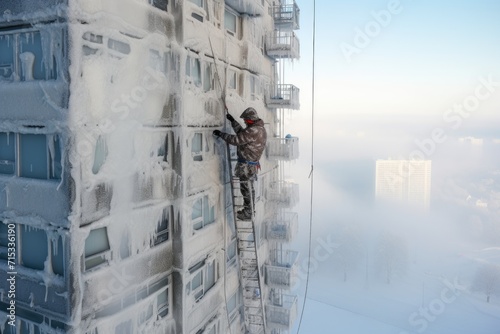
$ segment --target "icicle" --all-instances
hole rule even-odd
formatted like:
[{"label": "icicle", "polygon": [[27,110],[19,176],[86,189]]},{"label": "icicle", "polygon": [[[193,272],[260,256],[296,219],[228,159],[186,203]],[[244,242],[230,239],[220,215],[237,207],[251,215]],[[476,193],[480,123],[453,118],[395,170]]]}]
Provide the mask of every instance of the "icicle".
[{"label": "icicle", "polygon": [[56,153],[55,146],[56,136],[52,134],[49,134],[45,137],[47,137],[48,148],[50,156],[51,156],[52,176],[54,179],[55,177],[55,168],[56,164],[55,157]]},{"label": "icicle", "polygon": [[57,256],[58,252],[58,243],[60,236],[56,231],[51,231],[53,232],[48,232],[49,236],[49,241],[51,242],[52,246],[52,254],[53,256]]},{"label": "icicle", "polygon": [[4,312],[0,313],[0,331],[1,333],[5,333],[5,326],[7,322],[7,313],[2,313]]},{"label": "icicle", "polygon": [[35,299],[34,293],[32,292],[31,291],[29,298],[30,302],[30,306],[32,309],[35,305],[34,301]]},{"label": "icicle", "polygon": [[22,71],[24,78],[25,81],[32,81],[34,80],[33,73],[33,68],[35,60],[35,55],[31,52],[24,52],[19,55],[19,57],[21,61],[21,65]]},{"label": "icicle", "polygon": [[59,31],[54,29],[61,29],[59,28],[53,28],[49,31],[40,31],[41,44],[42,52],[42,62],[46,73],[48,78],[52,77],[51,73],[55,70],[54,65],[54,61],[53,61],[55,53],[54,46],[59,42],[60,44],[60,39],[56,37],[56,32]]},{"label": "icicle", "polygon": [[9,192],[10,188],[7,186],[3,189],[5,189],[6,197],[6,206],[8,209],[9,205],[9,198],[10,190]]}]

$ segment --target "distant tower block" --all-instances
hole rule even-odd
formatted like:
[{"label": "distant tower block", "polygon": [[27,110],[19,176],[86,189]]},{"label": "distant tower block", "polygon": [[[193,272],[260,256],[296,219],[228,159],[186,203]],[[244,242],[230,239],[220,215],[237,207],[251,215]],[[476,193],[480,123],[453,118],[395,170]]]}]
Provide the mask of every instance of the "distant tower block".
[{"label": "distant tower block", "polygon": [[376,160],[376,170],[375,193],[377,199],[383,199],[395,201],[406,202],[417,207],[419,207],[427,211],[429,209],[430,201],[431,179],[431,160],[420,161],[416,160]]}]

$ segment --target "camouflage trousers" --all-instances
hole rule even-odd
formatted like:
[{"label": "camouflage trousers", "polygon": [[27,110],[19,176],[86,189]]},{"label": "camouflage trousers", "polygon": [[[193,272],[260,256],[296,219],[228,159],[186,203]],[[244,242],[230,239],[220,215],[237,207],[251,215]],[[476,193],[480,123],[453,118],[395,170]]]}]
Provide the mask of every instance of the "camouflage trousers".
[{"label": "camouflage trousers", "polygon": [[235,167],[235,176],[239,178],[240,182],[240,189],[243,200],[244,210],[248,213],[252,213],[252,203],[255,208],[255,190],[253,186],[253,182],[257,179],[257,166],[244,163],[238,162]]}]

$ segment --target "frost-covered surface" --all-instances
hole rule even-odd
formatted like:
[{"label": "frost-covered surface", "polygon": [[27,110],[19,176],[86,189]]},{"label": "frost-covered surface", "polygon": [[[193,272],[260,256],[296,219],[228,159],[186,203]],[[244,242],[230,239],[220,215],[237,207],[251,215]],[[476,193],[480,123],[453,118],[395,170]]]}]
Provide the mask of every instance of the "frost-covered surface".
[{"label": "frost-covered surface", "polygon": [[[203,8],[190,1],[102,0],[3,1],[0,5],[0,26],[5,27],[23,22],[31,22],[33,26],[0,33],[1,49],[13,54],[16,61],[0,65],[0,101],[2,108],[1,133],[15,133],[17,146],[26,135],[43,135],[48,169],[46,178],[29,179],[16,170],[12,175],[0,175],[0,217],[5,223],[16,222],[20,233],[38,238],[31,248],[22,245],[25,254],[41,249],[39,263],[18,262],[18,305],[24,309],[44,314],[45,323],[34,316],[28,322],[29,331],[92,333],[131,332],[193,333],[201,329],[223,333],[230,325],[234,334],[241,331],[242,312],[232,202],[228,195],[228,171],[225,145],[211,136],[214,129],[230,131],[225,120],[222,93],[230,113],[236,118],[249,106],[256,108],[264,121],[270,137],[281,135],[275,110],[266,109],[265,98],[270,86],[279,81],[273,61],[265,55],[264,38],[274,29],[267,1],[229,1],[230,13],[239,12],[236,31],[225,30],[224,23],[224,1],[208,1]],[[266,204],[267,187],[282,177],[278,164],[263,157],[261,179],[257,182],[256,233],[261,263],[267,263],[270,251],[279,244],[266,242],[264,221],[271,210],[278,210],[278,206]],[[230,310],[226,310],[226,301],[233,296]],[[226,311],[231,313],[232,322],[228,324]],[[269,291],[262,291],[262,296],[269,297]],[[57,23],[45,24],[57,17]],[[2,284],[2,302],[6,290]]]}]

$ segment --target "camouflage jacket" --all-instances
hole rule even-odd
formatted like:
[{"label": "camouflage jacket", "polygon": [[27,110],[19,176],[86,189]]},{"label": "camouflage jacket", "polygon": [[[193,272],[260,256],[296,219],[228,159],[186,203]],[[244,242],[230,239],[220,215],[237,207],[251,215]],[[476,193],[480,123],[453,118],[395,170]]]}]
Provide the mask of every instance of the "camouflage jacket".
[{"label": "camouflage jacket", "polygon": [[263,120],[259,119],[258,121],[244,128],[235,120],[231,124],[236,134],[234,135],[226,133],[221,133],[221,138],[231,145],[237,146],[237,152],[238,158],[253,162],[258,162],[266,146],[267,134],[265,129]]}]

